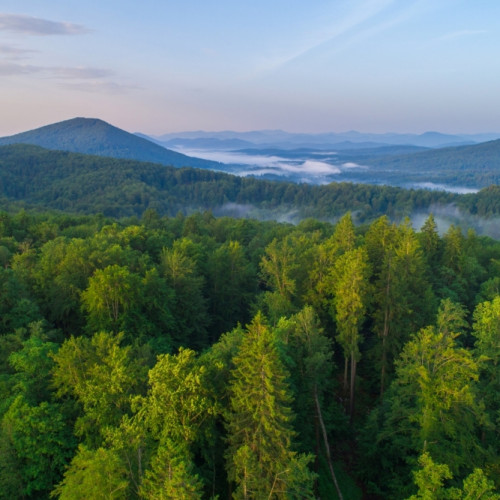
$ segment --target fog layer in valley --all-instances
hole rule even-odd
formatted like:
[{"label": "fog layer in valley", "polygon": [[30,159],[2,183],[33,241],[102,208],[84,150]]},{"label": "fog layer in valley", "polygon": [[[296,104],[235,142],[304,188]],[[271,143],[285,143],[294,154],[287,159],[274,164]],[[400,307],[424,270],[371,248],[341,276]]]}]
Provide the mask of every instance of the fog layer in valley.
[{"label": "fog layer in valley", "polygon": [[[252,176],[269,179],[276,179],[301,183],[322,184],[333,182],[350,182],[381,185],[389,185],[407,188],[424,189],[446,191],[461,194],[474,193],[480,190],[476,188],[437,182],[430,176],[407,169],[397,170],[370,166],[369,160],[364,163],[353,161],[357,158],[350,152],[350,161],[346,161],[346,153],[331,151],[327,152],[310,150],[294,152],[292,156],[290,152],[282,151],[283,155],[273,154],[252,153],[248,150],[242,151],[233,151],[175,148],[175,151],[190,156],[222,163],[219,170],[241,176]],[[365,157],[360,151],[359,157]]]}]

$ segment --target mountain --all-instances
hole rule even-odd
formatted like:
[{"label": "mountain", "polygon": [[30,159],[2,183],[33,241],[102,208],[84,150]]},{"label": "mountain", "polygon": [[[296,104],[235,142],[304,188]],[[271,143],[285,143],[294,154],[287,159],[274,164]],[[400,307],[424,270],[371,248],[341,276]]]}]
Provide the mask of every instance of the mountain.
[{"label": "mountain", "polygon": [[7,137],[0,138],[0,145],[16,144],[16,143],[36,145],[44,148],[123,159],[130,159],[158,163],[177,167],[186,166],[201,168],[218,169],[220,163],[187,156],[177,152],[169,150],[151,141],[127,132],[98,119],[84,118],[71,119]]},{"label": "mountain", "polygon": [[493,184],[500,184],[500,140],[496,140],[467,146],[451,147],[424,151],[411,154],[385,156],[365,160],[372,174],[383,177],[387,183],[393,185],[419,187],[433,187],[431,183],[438,185],[447,184],[472,188],[483,188]]},{"label": "mountain", "polygon": [[[230,131],[212,132],[200,131],[171,133],[162,135],[152,139],[163,144],[172,144],[171,141],[184,140],[190,141],[189,147],[197,148],[203,148],[203,141],[214,140],[223,141],[238,140],[253,144],[259,147],[288,149],[305,148],[327,149],[342,143],[358,144],[367,143],[374,145],[411,145],[432,148],[470,144],[492,140],[500,138],[500,134],[496,133],[461,135],[444,134],[437,132],[426,132],[422,134],[411,134],[389,133],[380,134],[351,131],[339,133],[322,133],[318,134],[290,133],[280,130],[259,130],[261,131],[238,132]],[[184,147],[188,147],[187,142]]]}]

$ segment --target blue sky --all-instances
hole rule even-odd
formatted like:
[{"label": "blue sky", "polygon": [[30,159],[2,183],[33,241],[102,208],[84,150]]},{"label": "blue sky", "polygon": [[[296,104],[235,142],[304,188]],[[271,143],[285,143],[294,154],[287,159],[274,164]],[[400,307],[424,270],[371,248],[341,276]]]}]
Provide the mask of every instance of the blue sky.
[{"label": "blue sky", "polygon": [[500,132],[500,1],[494,0],[314,0],[309,2],[292,0],[210,0],[75,1],[71,0],[1,0],[0,15],[0,135],[7,135],[77,116],[98,117],[124,129],[156,135],[183,130],[232,130],[281,129],[293,132],[318,132],[356,130],[364,132],[422,132],[430,130],[453,133]]}]

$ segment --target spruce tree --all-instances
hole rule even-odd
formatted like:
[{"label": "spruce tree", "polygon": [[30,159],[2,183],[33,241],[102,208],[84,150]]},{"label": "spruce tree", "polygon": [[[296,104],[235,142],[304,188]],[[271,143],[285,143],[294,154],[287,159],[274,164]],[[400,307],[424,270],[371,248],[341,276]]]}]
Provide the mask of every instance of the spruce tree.
[{"label": "spruce tree", "polygon": [[292,450],[292,443],[295,433],[292,427],[293,414],[290,408],[292,400],[287,381],[288,375],[279,357],[271,332],[264,322],[264,317],[259,313],[248,327],[248,332],[234,361],[235,366],[230,384],[230,411],[227,418],[228,441],[227,462],[229,480],[235,484],[234,499],[287,498],[312,498],[313,475],[306,466],[312,457],[299,455]]}]

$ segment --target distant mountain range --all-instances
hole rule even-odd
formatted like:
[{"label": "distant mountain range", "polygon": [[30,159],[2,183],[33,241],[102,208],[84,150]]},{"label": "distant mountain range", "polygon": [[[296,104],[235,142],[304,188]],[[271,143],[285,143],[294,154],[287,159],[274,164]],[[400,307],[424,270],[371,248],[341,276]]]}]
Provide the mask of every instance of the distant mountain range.
[{"label": "distant mountain range", "polygon": [[[278,130],[245,132],[189,132],[164,135],[150,140],[146,136],[129,133],[98,119],[75,118],[8,137],[0,138],[0,146],[19,143],[39,146],[50,149],[161,164],[177,167],[187,166],[225,172],[240,176],[251,176],[271,180],[290,181],[298,183],[322,184],[345,181],[359,183],[446,190],[465,193],[500,183],[500,139],[477,143],[473,142],[493,138],[496,134],[484,134],[461,136],[429,132],[421,135],[401,134],[364,134],[356,132],[317,134],[293,134]],[[163,145],[170,145],[179,151],[173,151]],[[443,149],[442,144],[454,144]]]},{"label": "distant mountain range", "polygon": [[371,148],[383,145],[409,145],[430,148],[435,148],[480,143],[500,138],[500,133],[490,133],[463,135],[453,135],[436,132],[427,132],[419,135],[390,133],[380,134],[355,132],[310,134],[290,133],[279,130],[264,130],[260,131],[240,132],[229,131],[215,132],[200,131],[171,133],[149,138],[168,147],[179,147],[197,149],[239,149],[252,147],[263,148],[295,149],[300,148],[329,149],[333,146],[337,149],[352,149]]},{"label": "distant mountain range", "polygon": [[217,169],[219,165],[215,162],[187,156],[177,152],[169,150],[145,138],[127,132],[98,119],[84,118],[71,119],[7,137],[0,138],[0,145],[6,145],[18,143],[36,145],[49,149],[58,150],[116,158],[129,159],[151,162],[178,167],[188,166],[199,168]]}]

